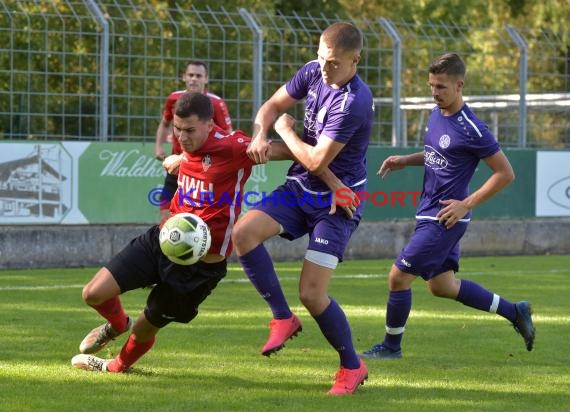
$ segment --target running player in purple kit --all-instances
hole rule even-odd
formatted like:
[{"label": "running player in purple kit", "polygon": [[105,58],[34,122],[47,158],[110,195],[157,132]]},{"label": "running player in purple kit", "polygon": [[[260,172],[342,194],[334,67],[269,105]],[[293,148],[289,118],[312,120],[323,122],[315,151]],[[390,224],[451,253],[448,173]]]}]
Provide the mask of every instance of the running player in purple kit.
[{"label": "running player in purple kit", "polygon": [[[389,273],[389,292],[386,317],[386,333],[383,341],[361,354],[362,358],[373,359],[401,358],[401,340],[411,308],[412,296],[411,284],[419,275],[423,278],[434,296],[454,299],[472,308],[497,314],[509,320],[523,338],[528,351],[532,351],[535,335],[530,304],[525,301],[513,303],[469,280],[457,279],[455,275],[459,268],[459,242],[466,230],[471,217],[471,210],[500,191],[514,180],[514,173],[508,160],[495,138],[481,120],[475,116],[463,100],[462,93],[466,68],[460,57],[454,53],[448,53],[436,58],[429,67],[428,83],[437,106],[432,110],[427,122],[424,138],[424,151],[406,156],[390,156],[381,165],[377,175],[384,177],[390,172],[402,169],[407,166],[424,166],[423,191],[417,213],[417,223],[413,235],[396,260]],[[481,158],[493,173],[479,189],[469,195],[469,183]]]},{"label": "running player in purple kit", "polygon": [[[374,111],[371,91],[356,73],[363,44],[362,33],[350,23],[338,22],[325,29],[321,35],[316,60],[307,63],[260,108],[256,116],[252,143],[248,150],[256,163],[265,163],[271,151],[271,144],[267,137],[272,124],[297,160],[289,169],[285,183],[238,221],[233,232],[233,240],[239,260],[251,282],[268,304],[273,314],[268,340],[261,352],[267,356],[282,349],[286,340],[296,335],[302,328],[300,320],[292,313],[281,288],[271,259],[262,242],[276,235],[292,240],[309,233],[309,242],[301,273],[299,289],[300,300],[316,321],[325,337],[340,356],[340,368],[336,374],[335,383],[328,393],[334,395],[353,394],[368,376],[366,367],[355,351],[347,318],[337,302],[328,296],[328,284],[352,234],[356,230],[362,215],[363,203],[348,212],[349,218],[341,211],[329,214],[329,205],[322,201],[323,193],[345,186],[355,191],[366,190],[366,153],[372,128]],[[304,130],[301,138],[295,133],[293,117],[284,114],[276,121],[277,116],[305,98]]]}]

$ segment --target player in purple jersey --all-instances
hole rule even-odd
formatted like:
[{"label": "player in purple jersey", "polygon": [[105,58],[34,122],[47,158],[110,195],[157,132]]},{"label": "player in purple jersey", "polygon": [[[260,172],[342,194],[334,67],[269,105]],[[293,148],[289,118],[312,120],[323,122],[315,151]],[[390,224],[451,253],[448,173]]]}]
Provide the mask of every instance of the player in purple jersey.
[{"label": "player in purple jersey", "polygon": [[[401,358],[401,340],[411,308],[412,297],[411,284],[419,275],[423,278],[434,296],[453,299],[473,308],[497,314],[509,320],[523,338],[528,351],[532,351],[535,335],[530,304],[525,301],[513,303],[469,280],[457,279],[455,275],[459,268],[459,242],[466,230],[471,217],[471,210],[500,191],[514,180],[514,173],[508,160],[484,122],[477,118],[463,100],[462,93],[466,66],[456,53],[448,53],[435,59],[430,65],[428,83],[437,105],[432,111],[427,122],[424,139],[424,151],[406,156],[390,156],[381,165],[377,174],[385,178],[390,172],[402,169],[407,166],[424,166],[423,190],[416,217],[417,224],[413,235],[396,260],[389,273],[389,292],[386,317],[386,333],[383,341],[361,354],[362,358],[373,359]],[[479,189],[469,195],[468,185],[481,158],[493,173]]]},{"label": "player in purple jersey", "polygon": [[[363,41],[361,32],[352,24],[340,22],[330,26],[322,33],[317,54],[318,59],[307,63],[260,108],[255,118],[254,137],[248,150],[256,163],[265,163],[271,151],[271,144],[267,137],[272,125],[288,147],[296,161],[289,169],[285,183],[277,188],[269,199],[284,199],[285,195],[294,196],[295,202],[266,201],[256,206],[237,222],[233,232],[233,239],[238,258],[249,279],[269,305],[273,315],[270,325],[269,339],[262,349],[262,354],[268,356],[284,347],[284,342],[302,330],[300,319],[292,313],[281,288],[271,259],[263,244],[269,238],[278,235],[292,240],[309,233],[309,242],[300,277],[299,290],[300,300],[318,324],[324,336],[340,356],[340,368],[336,374],[335,383],[328,393],[334,395],[352,394],[368,375],[366,367],[359,358],[353,346],[350,326],[342,309],[328,294],[328,284],[352,234],[356,229],[362,216],[363,204],[351,208],[348,212],[349,218],[341,211],[334,212],[334,200],[330,212],[328,203],[322,201],[323,192],[349,186],[354,191],[365,190],[366,184],[365,156],[372,127],[374,110],[371,91],[356,73]],[[299,137],[294,130],[294,119],[286,114],[276,117],[305,98],[304,131]]]}]

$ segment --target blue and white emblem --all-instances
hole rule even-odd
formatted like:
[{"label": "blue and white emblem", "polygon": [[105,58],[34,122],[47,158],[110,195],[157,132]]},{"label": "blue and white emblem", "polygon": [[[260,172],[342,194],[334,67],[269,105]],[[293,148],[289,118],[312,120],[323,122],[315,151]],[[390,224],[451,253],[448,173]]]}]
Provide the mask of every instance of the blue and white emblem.
[{"label": "blue and white emblem", "polygon": [[439,140],[439,146],[444,149],[450,146],[450,136],[446,134],[445,134],[441,136]]}]

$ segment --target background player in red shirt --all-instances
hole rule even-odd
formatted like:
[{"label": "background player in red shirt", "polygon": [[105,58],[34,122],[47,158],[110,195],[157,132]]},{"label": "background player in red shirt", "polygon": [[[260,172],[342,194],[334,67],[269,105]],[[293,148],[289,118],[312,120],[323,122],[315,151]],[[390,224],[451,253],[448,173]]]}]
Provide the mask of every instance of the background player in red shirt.
[{"label": "background player in red shirt", "polygon": [[[171,136],[172,146],[172,154],[182,154],[182,149],[177,139],[172,134],[172,124],[175,104],[179,97],[188,91],[202,93],[209,97],[213,105],[213,120],[216,125],[229,133],[232,129],[231,119],[225,101],[220,97],[208,91],[205,87],[209,81],[208,74],[208,69],[205,62],[198,60],[191,60],[186,64],[186,68],[182,76],[182,81],[186,84],[186,89],[172,92],[168,97],[164,107],[162,118],[157,130],[156,134],[155,155],[158,160],[164,160],[166,156],[162,146]],[[164,184],[165,194],[165,202],[160,208],[160,220],[162,221],[169,216],[169,200],[172,199],[177,188],[176,180],[177,175],[167,174]]]},{"label": "background player in red shirt", "polygon": [[[120,373],[126,370],[153,346],[157,332],[171,322],[189,323],[197,314],[198,307],[226,274],[227,266],[226,259],[232,252],[231,229],[241,210],[241,202],[232,201],[241,193],[254,163],[245,152],[251,138],[238,131],[229,133],[215,125],[212,117],[213,109],[210,99],[202,93],[190,92],[181,95],[175,104],[173,121],[174,133],[185,152],[179,158],[178,182],[183,192],[177,191],[171,206],[171,213],[190,212],[200,216],[209,226],[212,237],[211,248],[205,256],[195,264],[188,266],[179,265],[172,262],[161,252],[158,240],[160,225],[154,225],[146,232],[134,239],[107,264],[101,268],[83,289],[82,296],[85,302],[106,319],[106,323],[92,330],[80,344],[81,354],[72,358],[72,365],[81,369]],[[134,322],[125,312],[118,296],[130,290],[152,286],[145,309]],[[92,355],[103,348],[112,340],[132,328],[131,334],[116,359],[102,359]],[[191,201],[192,195],[199,199],[204,191],[211,193],[212,202]],[[272,158],[287,158],[287,153],[278,150],[285,145],[275,145]]]}]

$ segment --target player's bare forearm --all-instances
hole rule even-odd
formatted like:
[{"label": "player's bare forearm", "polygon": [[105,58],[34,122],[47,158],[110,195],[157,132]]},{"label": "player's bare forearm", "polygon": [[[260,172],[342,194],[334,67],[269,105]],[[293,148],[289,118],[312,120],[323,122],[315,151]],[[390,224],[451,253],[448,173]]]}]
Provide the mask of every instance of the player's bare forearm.
[{"label": "player's bare forearm", "polygon": [[164,160],[165,156],[164,148],[163,150],[162,145],[167,139],[167,137],[171,132],[170,123],[163,118],[160,123],[157,129],[155,141],[155,157],[160,160]]},{"label": "player's bare forearm", "polygon": [[[355,211],[359,203],[359,200],[355,193],[349,188],[327,167],[324,171],[317,175],[327,186],[332,191],[331,205],[330,214],[335,214],[337,205],[344,211],[348,218],[352,218]],[[342,200],[341,202],[336,194],[342,193]]]},{"label": "player's bare forearm", "polygon": [[463,200],[451,199],[439,200],[443,207],[436,216],[442,224],[444,224],[449,229],[455,225],[458,221],[466,216],[468,212],[491,198],[509,184],[513,180],[509,180],[508,174],[497,172],[492,174],[489,178],[479,189]]},{"label": "player's bare forearm", "polygon": [[[289,160],[298,161],[293,155],[287,145],[282,142],[271,142],[271,160]],[[327,186],[331,191],[334,191],[346,187],[338,177],[327,167],[322,173],[316,176],[320,178]]]},{"label": "player's bare forearm", "polygon": [[318,177],[323,181],[331,191],[335,191],[341,188],[346,187],[340,179],[327,167],[324,171],[319,174],[314,174]]},{"label": "player's bare forearm", "polygon": [[485,159],[486,164],[492,169],[493,173],[479,189],[463,200],[451,199],[440,200],[440,203],[444,206],[438,213],[436,217],[449,229],[458,221],[464,217],[469,211],[490,199],[513,181],[515,176],[511,166],[507,159],[502,152],[499,152]]},{"label": "player's bare forearm", "polygon": [[271,145],[270,160],[296,160],[287,146],[282,142],[272,142]]},{"label": "player's bare forearm", "polygon": [[290,96],[286,90],[285,86],[281,86],[258,110],[255,117],[254,122],[252,138],[254,140],[258,138],[267,139],[270,130],[274,124],[278,115],[294,105],[298,101]]},{"label": "player's bare forearm", "polygon": [[384,160],[376,174],[383,179],[387,177],[391,172],[395,171],[400,170],[408,166],[417,166],[424,165],[424,151],[407,155],[396,155],[390,156]]},{"label": "player's bare forearm", "polygon": [[424,151],[423,151],[415,153],[404,156],[405,158],[405,162],[407,166],[424,166],[425,160],[425,156]]},{"label": "player's bare forearm", "polygon": [[269,131],[274,123],[276,118],[279,113],[274,105],[272,105],[270,100],[262,105],[258,111],[254,120],[253,132],[252,136],[252,140],[259,139],[267,139]]},{"label": "player's bare forearm", "polygon": [[247,155],[257,164],[262,164],[267,163],[271,155],[271,151],[270,142],[268,138],[268,133],[269,129],[273,123],[275,116],[277,115],[276,108],[268,101],[260,107],[255,118],[254,123],[252,139],[247,150]]},{"label": "player's bare forearm", "polygon": [[305,165],[306,161],[307,155],[306,151],[312,149],[312,147],[302,142],[293,129],[289,127],[283,127],[278,128],[276,123],[276,130],[278,134],[279,134],[291,155],[308,170],[311,170]]},{"label": "player's bare forearm", "polygon": [[514,181],[515,175],[510,163],[502,151],[500,151],[489,157],[484,160],[491,169],[493,173],[479,189],[474,192],[463,201],[470,210],[485,202],[501,191],[507,186]]},{"label": "player's bare forearm", "polygon": [[256,115],[254,122],[252,140],[247,150],[247,154],[255,163],[260,164],[266,163],[269,159],[271,155],[271,149],[268,137],[269,130],[274,123],[278,114],[296,103],[296,100],[289,96],[283,85],[270,99],[261,106]]},{"label": "player's bare forearm", "polygon": [[283,114],[277,120],[275,124],[275,130],[281,137],[290,150],[293,155],[311,174],[321,175],[342,149],[344,145],[324,136],[319,140],[316,146],[312,146],[304,142],[297,134],[294,129],[295,119],[288,114]]},{"label": "player's bare forearm", "polygon": [[170,134],[171,130],[170,126],[171,122],[167,122],[166,120],[162,119],[157,129],[156,136],[156,145],[160,145],[164,143],[167,139],[167,136]]}]

